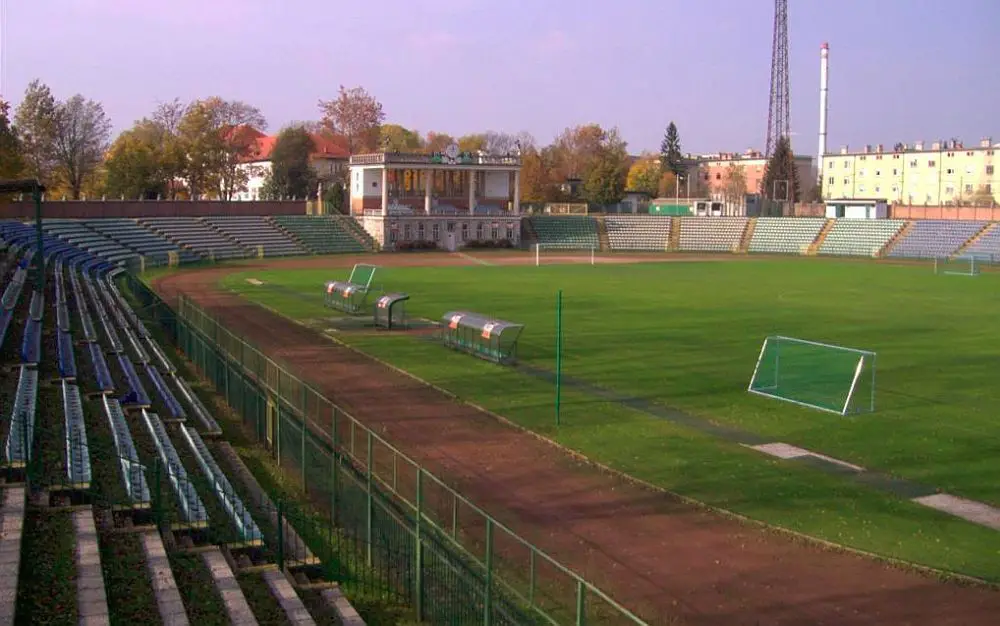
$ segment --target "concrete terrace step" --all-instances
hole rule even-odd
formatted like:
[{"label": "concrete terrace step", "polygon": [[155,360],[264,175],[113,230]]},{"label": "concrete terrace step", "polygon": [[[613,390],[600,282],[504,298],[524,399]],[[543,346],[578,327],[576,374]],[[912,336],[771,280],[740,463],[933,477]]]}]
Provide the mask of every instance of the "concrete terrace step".
[{"label": "concrete terrace step", "polygon": [[211,576],[222,599],[231,622],[235,625],[246,626],[256,626],[258,623],[228,562],[218,547],[214,547],[202,553],[203,561],[210,572]]},{"label": "concrete terrace step", "polygon": [[92,509],[73,511],[73,522],[76,538],[75,560],[76,566],[77,603],[80,626],[110,625],[110,620],[99,551],[97,533]]},{"label": "concrete terrace step", "polygon": [[296,626],[315,626],[316,622],[308,612],[294,588],[283,573],[276,569],[263,572],[263,578],[285,613],[290,623]]},{"label": "concrete terrace step", "polygon": [[0,529],[0,624],[14,624],[21,552],[21,543],[25,513],[25,489],[19,486],[6,488],[3,492],[3,505],[0,514],[2,529]]},{"label": "concrete terrace step", "polygon": [[189,622],[180,593],[171,569],[161,537],[157,531],[147,531],[141,535],[141,542],[148,571],[157,603],[159,613],[164,626],[188,626]]}]

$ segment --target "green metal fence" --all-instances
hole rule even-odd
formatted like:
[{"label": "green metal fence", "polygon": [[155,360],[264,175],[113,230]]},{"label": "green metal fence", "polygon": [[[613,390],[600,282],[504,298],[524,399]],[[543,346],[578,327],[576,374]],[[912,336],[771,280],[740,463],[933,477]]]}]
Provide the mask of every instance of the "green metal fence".
[{"label": "green metal fence", "polygon": [[[610,597],[486,513],[284,367],[229,330],[183,295],[177,305],[176,330],[178,345],[211,382],[289,474],[297,478],[314,508],[322,511],[322,520],[302,531],[303,535],[355,537],[364,547],[364,563],[416,610],[418,618],[432,623],[493,624],[549,623],[553,624],[584,623],[643,625],[643,621]],[[304,523],[305,515],[295,513],[296,523]],[[336,553],[324,556],[336,563]]]}]

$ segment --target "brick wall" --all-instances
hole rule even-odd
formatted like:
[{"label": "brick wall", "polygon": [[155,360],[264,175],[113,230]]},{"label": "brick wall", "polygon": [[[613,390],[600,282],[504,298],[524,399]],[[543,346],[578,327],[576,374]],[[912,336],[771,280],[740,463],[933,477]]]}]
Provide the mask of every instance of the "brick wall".
[{"label": "brick wall", "polygon": [[[306,213],[306,201],[257,201],[237,202],[215,201],[119,201],[82,200],[78,201],[52,201],[42,203],[43,217],[54,218],[83,218],[87,219],[110,218],[169,217],[243,216],[250,215],[297,215]],[[0,203],[0,219],[33,218],[35,209],[33,201]]]}]

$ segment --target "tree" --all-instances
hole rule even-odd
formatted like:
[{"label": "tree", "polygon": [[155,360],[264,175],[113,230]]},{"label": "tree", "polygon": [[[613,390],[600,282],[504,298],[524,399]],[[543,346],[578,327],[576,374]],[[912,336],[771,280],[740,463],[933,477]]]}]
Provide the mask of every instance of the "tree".
[{"label": "tree", "polygon": [[26,89],[24,96],[15,113],[15,122],[28,175],[44,183],[51,183],[50,178],[54,164],[54,135],[55,131],[57,103],[48,86],[36,79],[31,82]]},{"label": "tree", "polygon": [[482,151],[485,151],[486,143],[486,134],[470,134],[458,138],[457,141],[460,151],[464,153],[474,153]]},{"label": "tree", "polygon": [[721,190],[724,200],[728,205],[735,206],[742,206],[745,202],[745,198],[747,191],[747,180],[745,170],[743,166],[736,163],[730,163],[725,173],[724,182]]},{"label": "tree", "polygon": [[315,144],[309,133],[303,127],[289,127],[280,132],[271,153],[271,171],[265,183],[263,195],[270,199],[293,198],[309,198],[315,196],[318,182],[317,175],[310,162],[310,156],[315,150]]},{"label": "tree", "polygon": [[131,129],[122,133],[113,143],[108,153],[105,164],[107,174],[106,183],[107,193],[113,197],[154,199],[165,194],[167,189],[167,181],[164,175],[156,145],[149,136],[137,129]]},{"label": "tree", "polygon": [[349,151],[353,154],[361,152],[373,152],[379,149],[380,128],[385,118],[382,104],[362,87],[355,87],[348,89],[341,85],[339,89],[338,97],[334,100],[319,102],[323,124],[331,131],[346,138]]},{"label": "tree", "polygon": [[0,178],[14,179],[20,177],[25,167],[21,146],[16,129],[11,123],[9,116],[9,103],[0,100]]},{"label": "tree", "polygon": [[991,188],[985,185],[981,185],[976,189],[975,193],[970,196],[969,200],[971,206],[980,207],[992,207],[996,205],[996,201]]},{"label": "tree", "polygon": [[584,182],[584,191],[586,199],[592,203],[605,206],[619,203],[624,198],[625,183],[628,170],[624,156],[613,149],[604,147],[596,156]]},{"label": "tree", "polygon": [[423,141],[418,132],[406,128],[397,124],[383,124],[380,128],[380,149],[390,152],[418,152],[422,147]]},{"label": "tree", "polygon": [[677,178],[673,172],[667,171],[660,174],[657,189],[657,195],[660,197],[671,197],[679,194],[679,190],[677,187]]},{"label": "tree", "polygon": [[436,153],[443,152],[445,148],[455,142],[455,140],[451,135],[444,133],[439,133],[432,131],[427,133],[427,135],[424,141],[424,151],[428,153]]},{"label": "tree", "polygon": [[188,106],[178,125],[178,136],[180,147],[184,154],[184,160],[182,169],[183,175],[187,182],[190,199],[197,199],[209,189],[217,188],[222,160],[222,144],[220,135],[217,131],[211,109],[203,101],[197,101]]},{"label": "tree", "polygon": [[[589,170],[597,158],[603,146],[621,142],[616,130],[606,131],[598,124],[588,124],[565,129],[555,140],[553,146],[557,155],[559,175],[562,179],[571,178],[580,178],[586,180]],[[615,133],[609,137],[609,132]]]},{"label": "tree", "polygon": [[787,200],[791,202],[798,202],[800,189],[797,170],[789,138],[783,135],[778,141],[774,151],[765,168],[761,192],[764,197],[771,200]]},{"label": "tree", "polygon": [[678,180],[684,173],[686,169],[681,151],[681,147],[678,129],[672,120],[666,128],[660,151],[660,159],[661,171],[666,172],[672,172]]},{"label": "tree", "polygon": [[514,134],[492,131],[487,131],[483,136],[483,143],[482,150],[491,155],[500,156],[512,155],[518,151],[523,151],[529,147],[534,145],[534,139],[529,133],[525,132]]},{"label": "tree", "polygon": [[652,196],[657,195],[661,176],[659,165],[653,157],[646,156],[636,161],[629,169],[626,181],[626,190],[644,192]]},{"label": "tree", "polygon": [[102,162],[110,141],[111,123],[105,113],[101,104],[77,94],[65,102],[58,105],[56,109],[53,139],[53,153],[55,173],[68,188],[73,199],[79,199],[84,185],[95,173]]},{"label": "tree", "polygon": [[217,97],[207,99],[204,104],[208,109],[212,118],[212,122],[220,136],[220,151],[218,163],[218,176],[219,198],[228,201],[238,192],[245,191],[248,180],[248,171],[240,165],[249,159],[258,139],[267,126],[266,120],[259,109],[241,101],[227,101]]}]

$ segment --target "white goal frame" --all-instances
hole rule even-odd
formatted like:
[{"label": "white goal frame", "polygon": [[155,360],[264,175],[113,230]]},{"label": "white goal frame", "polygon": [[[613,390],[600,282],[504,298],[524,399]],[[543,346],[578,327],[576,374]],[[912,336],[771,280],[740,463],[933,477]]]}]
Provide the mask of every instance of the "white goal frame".
[{"label": "white goal frame", "polygon": [[[764,339],[747,390],[750,393],[818,410],[845,416],[849,415],[851,404],[866,365],[870,372],[871,389],[867,412],[875,412],[875,389],[877,352],[865,350],[772,334]],[[774,393],[777,387],[755,385],[760,367],[770,342],[800,344],[852,354],[858,358],[843,406],[838,410]],[[780,376],[779,364],[780,349],[775,355],[775,375]]]},{"label": "white goal frame", "polygon": [[[541,257],[540,253],[541,249],[555,250],[570,253],[578,252],[585,253],[589,252],[589,265],[595,265],[597,247],[593,246],[585,247],[567,247],[557,244],[533,243],[535,266],[540,266],[540,261]],[[587,257],[581,256],[581,260]]]},{"label": "white goal frame", "polygon": [[[940,275],[965,276],[978,276],[980,273],[980,267],[981,263],[980,258],[975,255],[962,255],[954,257],[934,257],[934,273]],[[949,269],[949,265],[956,268],[959,263],[964,261],[967,262],[967,268],[964,272],[957,269]]]}]

